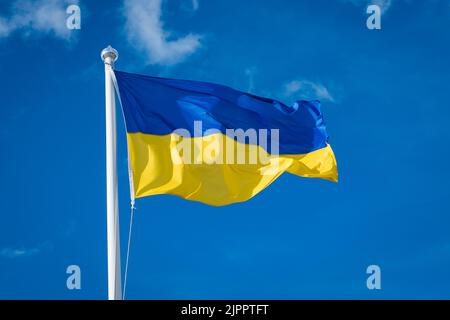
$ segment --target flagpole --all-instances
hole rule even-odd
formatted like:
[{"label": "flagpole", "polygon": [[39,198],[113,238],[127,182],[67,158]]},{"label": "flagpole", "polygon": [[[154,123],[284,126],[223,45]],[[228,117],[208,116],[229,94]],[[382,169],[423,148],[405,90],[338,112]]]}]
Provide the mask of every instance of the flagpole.
[{"label": "flagpole", "polygon": [[105,66],[105,90],[106,124],[106,166],[107,220],[107,245],[108,267],[108,300],[122,300],[121,279],[120,252],[119,218],[118,205],[118,186],[117,171],[116,148],[116,119],[115,96],[113,80],[111,74],[114,64],[118,57],[118,52],[110,46],[102,50],[101,56]]}]

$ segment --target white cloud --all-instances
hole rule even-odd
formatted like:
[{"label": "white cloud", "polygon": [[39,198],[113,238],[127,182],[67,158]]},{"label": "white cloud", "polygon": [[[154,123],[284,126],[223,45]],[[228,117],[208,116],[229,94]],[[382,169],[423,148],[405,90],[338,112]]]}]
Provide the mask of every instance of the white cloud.
[{"label": "white cloud", "polygon": [[353,4],[362,6],[363,5],[367,6],[370,5],[378,5],[383,13],[385,12],[391,7],[393,0],[340,0],[340,1],[353,3]]},{"label": "white cloud", "polygon": [[199,0],[192,0],[192,9],[195,11],[199,9]]},{"label": "white cloud", "polygon": [[250,67],[245,69],[245,75],[247,76],[248,82],[247,92],[253,92],[255,89],[255,76],[257,73],[257,68],[255,67]]},{"label": "white cloud", "polygon": [[0,37],[7,37],[14,32],[19,31],[26,36],[41,34],[48,34],[68,41],[73,33],[66,26],[66,20],[68,16],[66,13],[66,9],[69,4],[77,4],[79,0],[16,0],[11,7],[11,17],[0,17]]},{"label": "white cloud", "polygon": [[294,98],[297,100],[303,99],[308,100],[318,99],[317,100],[334,102],[335,100],[328,90],[324,85],[307,80],[294,80],[289,82],[284,85],[283,96],[287,98]]},{"label": "white cloud", "polygon": [[0,38],[5,37],[10,33],[9,27],[7,21],[4,19],[0,17]]},{"label": "white cloud", "polygon": [[181,0],[181,2],[179,6],[179,8],[189,14],[189,16],[193,15],[199,9],[200,5],[200,4],[199,0]]},{"label": "white cloud", "polygon": [[31,256],[38,254],[40,252],[40,248],[33,248],[29,249],[21,248],[5,248],[1,250],[0,251],[0,256],[7,258],[17,258]]},{"label": "white cloud", "polygon": [[177,39],[172,40],[170,32],[164,30],[164,24],[161,19],[162,13],[162,0],[129,0],[124,2],[124,12],[126,20],[126,29],[128,40],[132,45],[145,53],[149,64],[172,65],[180,62],[193,53],[200,47],[200,35],[190,33]]}]

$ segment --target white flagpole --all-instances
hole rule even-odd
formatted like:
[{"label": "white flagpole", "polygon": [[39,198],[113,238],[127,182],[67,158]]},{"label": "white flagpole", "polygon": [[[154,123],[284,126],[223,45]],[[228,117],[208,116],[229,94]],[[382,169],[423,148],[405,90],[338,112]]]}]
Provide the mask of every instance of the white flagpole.
[{"label": "white flagpole", "polygon": [[106,155],[107,213],[107,238],[108,272],[108,300],[118,300],[122,299],[121,281],[120,252],[119,219],[118,204],[118,186],[117,171],[116,148],[116,119],[115,94],[113,81],[111,74],[114,64],[118,57],[118,52],[110,46],[102,50],[101,55],[105,65],[105,95],[106,117]]}]

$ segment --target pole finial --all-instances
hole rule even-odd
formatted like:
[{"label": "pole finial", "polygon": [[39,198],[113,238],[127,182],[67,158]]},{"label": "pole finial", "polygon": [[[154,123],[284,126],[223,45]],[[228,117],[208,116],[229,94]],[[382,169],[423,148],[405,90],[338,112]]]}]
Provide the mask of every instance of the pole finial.
[{"label": "pole finial", "polygon": [[112,47],[109,44],[109,46],[101,51],[101,56],[102,60],[106,63],[113,63],[117,60],[119,55],[118,54],[117,50],[116,50]]}]

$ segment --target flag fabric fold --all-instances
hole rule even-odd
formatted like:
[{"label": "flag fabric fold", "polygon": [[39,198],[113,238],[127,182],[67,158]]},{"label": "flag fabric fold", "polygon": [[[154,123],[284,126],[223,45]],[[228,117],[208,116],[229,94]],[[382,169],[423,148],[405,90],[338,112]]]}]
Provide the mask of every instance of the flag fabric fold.
[{"label": "flag fabric fold", "polygon": [[136,198],[159,194],[170,194],[216,206],[245,201],[257,194],[285,172],[305,177],[323,178],[332,181],[337,181],[337,164],[328,140],[319,101],[298,101],[292,107],[275,100],[256,96],[217,84],[195,81],[160,78],[115,71],[115,76],[125,119],[133,193]]}]

